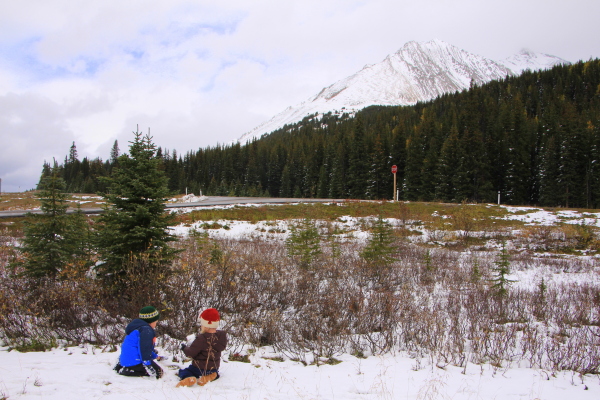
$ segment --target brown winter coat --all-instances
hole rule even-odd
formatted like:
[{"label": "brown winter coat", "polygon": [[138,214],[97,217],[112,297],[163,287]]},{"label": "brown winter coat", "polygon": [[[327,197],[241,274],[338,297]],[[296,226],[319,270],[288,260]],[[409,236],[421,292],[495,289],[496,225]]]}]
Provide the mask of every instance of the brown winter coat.
[{"label": "brown winter coat", "polygon": [[198,334],[192,344],[184,348],[183,351],[187,356],[193,359],[193,365],[202,370],[218,370],[220,365],[221,353],[226,347],[227,343],[227,334],[223,331],[218,331],[215,333],[208,333]]}]

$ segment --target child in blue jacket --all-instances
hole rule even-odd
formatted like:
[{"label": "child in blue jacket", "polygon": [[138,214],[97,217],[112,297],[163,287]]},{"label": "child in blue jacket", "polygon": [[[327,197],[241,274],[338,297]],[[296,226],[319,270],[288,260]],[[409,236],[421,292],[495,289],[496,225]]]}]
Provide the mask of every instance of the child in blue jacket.
[{"label": "child in blue jacket", "polygon": [[160,315],[158,310],[154,307],[150,306],[146,306],[141,309],[139,313],[139,317],[130,322],[125,331],[126,335],[121,348],[121,352],[118,364],[114,369],[120,374],[126,376],[153,376],[159,379],[163,374],[163,370],[154,360],[160,358],[154,350],[154,345],[156,340],[155,329]]}]

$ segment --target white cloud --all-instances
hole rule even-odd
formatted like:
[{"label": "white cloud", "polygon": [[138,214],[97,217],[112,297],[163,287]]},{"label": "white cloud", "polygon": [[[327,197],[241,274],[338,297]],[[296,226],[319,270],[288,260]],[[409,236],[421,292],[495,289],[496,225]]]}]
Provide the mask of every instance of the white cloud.
[{"label": "white cloud", "polygon": [[567,3],[556,0],[482,2],[474,0],[401,2],[389,0],[307,0],[303,1],[235,0],[218,3],[206,0],[73,2],[69,0],[41,1],[25,0],[0,4],[0,97],[4,106],[0,111],[0,177],[19,175],[24,184],[7,188],[28,187],[37,180],[44,159],[64,157],[74,139],[82,156],[107,158],[110,147],[117,138],[123,151],[137,123],[144,132],[149,126],[157,144],[181,152],[231,141],[291,105],[297,104],[330,84],[353,73],[368,63],[376,63],[411,40],[425,41],[437,38],[478,54],[497,59],[505,58],[524,47],[572,60],[598,55],[597,37],[600,32],[595,19],[600,12],[600,2],[577,0]]},{"label": "white cloud", "polygon": [[59,105],[41,96],[31,94],[21,95],[11,94],[0,96],[0,128],[2,143],[0,154],[0,171],[2,171],[3,187],[5,191],[30,189],[34,187],[41,172],[44,160],[51,163],[55,156],[60,163],[75,137],[65,124]]}]

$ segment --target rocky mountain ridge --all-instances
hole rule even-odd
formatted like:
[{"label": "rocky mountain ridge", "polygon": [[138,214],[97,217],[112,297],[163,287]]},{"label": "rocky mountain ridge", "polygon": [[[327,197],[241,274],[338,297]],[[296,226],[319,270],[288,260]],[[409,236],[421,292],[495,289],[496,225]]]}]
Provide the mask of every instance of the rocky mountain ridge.
[{"label": "rocky mountain ridge", "polygon": [[389,55],[379,63],[365,66],[362,70],[323,89],[316,95],[297,105],[289,107],[269,120],[240,137],[239,142],[243,143],[280,128],[287,124],[292,124],[300,121],[308,115],[318,115],[330,112],[339,114],[346,113],[352,114],[361,109],[373,105],[412,105],[420,101],[428,101],[441,95],[469,88],[471,84],[481,84],[510,75],[518,75],[527,69],[534,70],[551,68],[555,65],[569,62],[558,57],[524,50],[502,61],[496,61],[471,53],[439,40],[433,40],[425,43],[409,42],[395,53]]}]

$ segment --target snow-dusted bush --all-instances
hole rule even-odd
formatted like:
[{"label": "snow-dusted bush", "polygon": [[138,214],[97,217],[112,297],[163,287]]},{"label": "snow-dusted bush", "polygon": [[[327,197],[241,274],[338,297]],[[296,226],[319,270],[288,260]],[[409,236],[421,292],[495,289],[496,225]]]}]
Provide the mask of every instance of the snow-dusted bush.
[{"label": "snow-dusted bush", "polygon": [[4,267],[0,284],[0,337],[8,345],[42,342],[49,343],[64,341],[109,344],[121,342],[124,324],[136,315],[141,305],[153,304],[160,308],[162,316],[158,329],[164,348],[176,352],[178,342],[197,330],[196,317],[203,308],[215,307],[222,313],[223,327],[230,334],[231,354],[241,354],[249,348],[269,345],[283,357],[310,363],[329,362],[342,352],[365,356],[400,351],[443,368],[449,364],[465,368],[472,363],[489,363],[498,369],[518,365],[555,370],[568,369],[584,373],[598,373],[600,364],[600,284],[594,279],[584,281],[576,276],[593,277],[597,269],[595,261],[578,258],[545,258],[511,252],[511,269],[530,282],[516,281],[501,297],[492,289],[497,252],[467,252],[413,244],[406,239],[396,243],[396,257],[374,275],[373,266],[360,256],[367,244],[356,240],[339,241],[335,247],[322,246],[323,251],[308,270],[289,259],[284,241],[253,239],[214,239],[202,234],[180,240],[181,257],[170,266],[170,274],[160,285],[139,287],[131,298],[108,296],[93,278],[80,275],[66,281],[45,281],[41,284],[24,278],[12,277]]}]

